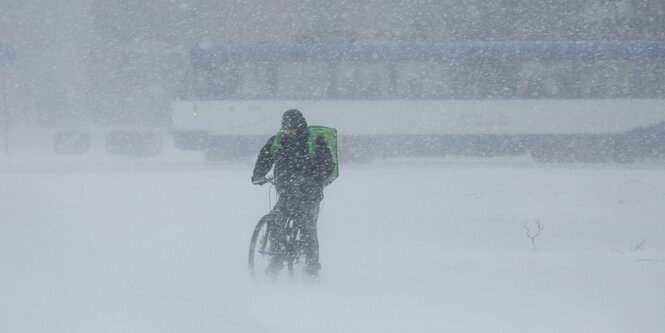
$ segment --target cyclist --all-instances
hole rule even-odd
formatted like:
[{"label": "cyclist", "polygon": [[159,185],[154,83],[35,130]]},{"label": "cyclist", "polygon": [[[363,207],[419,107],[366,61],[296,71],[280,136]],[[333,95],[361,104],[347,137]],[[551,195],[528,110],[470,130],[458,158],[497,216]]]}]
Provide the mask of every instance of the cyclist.
[{"label": "cyclist", "polygon": [[[313,278],[317,278],[321,266],[319,262],[319,247],[317,233],[317,222],[320,202],[323,198],[323,181],[333,173],[334,163],[331,151],[323,138],[317,137],[315,141],[315,153],[311,157],[308,148],[308,142],[310,138],[310,134],[306,120],[300,111],[295,109],[290,109],[283,114],[281,124],[282,129],[281,140],[276,140],[277,135],[271,137],[260,151],[253,171],[252,184],[261,185],[266,183],[266,175],[274,166],[273,175],[279,198],[273,209],[294,220],[300,227],[305,240],[306,256],[306,274]],[[276,253],[268,268],[267,273],[276,276],[281,271],[285,258],[286,237],[283,226],[273,222],[269,227],[271,236],[272,252]]]}]

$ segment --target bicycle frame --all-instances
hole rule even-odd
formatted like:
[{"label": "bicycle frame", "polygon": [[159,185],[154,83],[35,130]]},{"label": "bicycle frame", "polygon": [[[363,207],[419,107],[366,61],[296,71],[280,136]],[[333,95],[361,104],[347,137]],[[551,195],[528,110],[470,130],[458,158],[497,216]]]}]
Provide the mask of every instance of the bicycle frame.
[{"label": "bicycle frame", "polygon": [[[274,229],[274,223],[279,223],[280,228],[284,228],[284,239],[279,241],[285,241],[285,251],[283,258],[287,265],[291,277],[295,276],[297,272],[303,269],[299,266],[304,266],[305,245],[305,241],[301,239],[301,231],[300,227],[295,220],[283,214],[279,209],[275,209],[272,204],[272,198],[270,191],[275,184],[273,178],[265,178],[271,185],[269,190],[270,212],[260,219],[254,231],[250,245],[249,261],[250,275],[256,278],[255,265],[255,248],[258,244],[259,247],[256,253],[263,257],[264,261],[268,261],[272,262],[273,258],[277,253],[273,253],[273,244],[269,245],[274,239],[271,233]],[[265,232],[258,238],[260,232],[265,225]]]}]

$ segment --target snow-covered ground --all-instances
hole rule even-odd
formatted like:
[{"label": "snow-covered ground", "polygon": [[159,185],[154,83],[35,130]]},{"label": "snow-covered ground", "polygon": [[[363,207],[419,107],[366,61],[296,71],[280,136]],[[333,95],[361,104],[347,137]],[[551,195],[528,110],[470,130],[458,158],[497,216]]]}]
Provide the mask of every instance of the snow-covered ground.
[{"label": "snow-covered ground", "polygon": [[[194,158],[72,160],[54,159],[47,162],[0,160],[0,332],[481,332],[662,332],[665,328],[665,164],[542,166],[523,158],[496,160],[459,159],[386,161],[362,165],[341,165],[340,178],[327,189],[318,224],[323,268],[320,281],[313,283],[291,282],[285,277],[274,283],[256,285],[249,280],[246,267],[249,237],[255,223],[268,209],[268,188],[250,185],[251,162],[206,164]],[[544,227],[533,248],[524,226],[534,231],[538,222]]]}]

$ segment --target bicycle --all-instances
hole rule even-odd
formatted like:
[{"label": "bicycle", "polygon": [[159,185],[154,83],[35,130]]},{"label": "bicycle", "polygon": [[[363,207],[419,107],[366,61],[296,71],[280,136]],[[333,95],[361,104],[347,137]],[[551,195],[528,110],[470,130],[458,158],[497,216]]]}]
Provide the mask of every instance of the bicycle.
[{"label": "bicycle", "polygon": [[[273,240],[270,234],[275,227],[275,222],[277,227],[283,227],[286,237],[286,245],[284,249],[284,260],[291,278],[298,278],[306,276],[305,272],[306,262],[306,255],[305,244],[300,227],[294,220],[284,215],[277,209],[274,206],[269,213],[265,215],[260,219],[255,227],[251,237],[249,251],[248,263],[250,275],[254,280],[259,280],[266,279],[275,280],[278,276],[267,271],[274,258],[278,253],[279,244],[273,244]],[[269,191],[275,185],[273,178],[267,178],[267,182],[271,184]]]}]

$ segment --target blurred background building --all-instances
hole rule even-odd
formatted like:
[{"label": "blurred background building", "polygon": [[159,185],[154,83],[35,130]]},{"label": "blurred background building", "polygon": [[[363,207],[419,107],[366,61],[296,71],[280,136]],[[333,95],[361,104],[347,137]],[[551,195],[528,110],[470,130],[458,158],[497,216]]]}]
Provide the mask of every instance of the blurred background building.
[{"label": "blurred background building", "polygon": [[190,67],[190,50],[198,45],[234,42],[250,43],[267,41],[289,43],[320,41],[375,42],[393,41],[424,42],[457,41],[665,40],[665,2],[658,0],[592,0],[588,1],[472,0],[461,1],[443,0],[332,1],[324,0],[224,0],[165,0],[143,1],[117,0],[35,0],[26,2],[6,1],[0,2],[0,41],[13,45],[16,56],[12,66],[0,68],[4,86],[2,97],[6,115],[14,122],[59,123],[92,122],[100,126],[135,125],[165,126],[169,121],[169,101],[178,95]]}]

